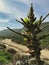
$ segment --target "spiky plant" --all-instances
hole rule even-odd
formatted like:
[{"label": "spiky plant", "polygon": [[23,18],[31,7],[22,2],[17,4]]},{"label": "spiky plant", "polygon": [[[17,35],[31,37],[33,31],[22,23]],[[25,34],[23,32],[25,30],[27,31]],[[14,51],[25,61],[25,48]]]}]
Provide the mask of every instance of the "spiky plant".
[{"label": "spiky plant", "polygon": [[[28,44],[28,46],[30,50],[34,49],[36,59],[37,65],[40,65],[40,61],[41,63],[40,58],[40,53],[41,55],[40,50],[40,46],[41,42],[40,41],[46,38],[49,34],[49,33],[45,34],[46,35],[39,36],[39,35],[47,25],[42,28],[41,25],[41,24],[49,15],[49,13],[44,17],[41,16],[39,20],[36,20],[36,17],[34,16],[34,12],[32,4],[31,5],[30,10],[28,16],[27,17],[23,19],[21,17],[22,22],[16,19],[16,21],[22,24],[22,26],[23,24],[26,29],[24,34],[17,32],[13,30],[8,27],[7,28],[13,32],[20,35],[24,36],[25,39],[23,40],[26,40]],[[31,49],[31,47],[32,47],[32,48]]]}]

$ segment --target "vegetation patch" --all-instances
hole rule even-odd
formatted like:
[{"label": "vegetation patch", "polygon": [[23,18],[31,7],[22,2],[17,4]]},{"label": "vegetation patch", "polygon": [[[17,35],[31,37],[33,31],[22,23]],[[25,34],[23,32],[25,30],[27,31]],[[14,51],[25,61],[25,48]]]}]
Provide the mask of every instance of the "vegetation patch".
[{"label": "vegetation patch", "polygon": [[11,61],[11,54],[8,52],[4,50],[0,50],[0,62],[4,64],[5,63],[7,63]]}]

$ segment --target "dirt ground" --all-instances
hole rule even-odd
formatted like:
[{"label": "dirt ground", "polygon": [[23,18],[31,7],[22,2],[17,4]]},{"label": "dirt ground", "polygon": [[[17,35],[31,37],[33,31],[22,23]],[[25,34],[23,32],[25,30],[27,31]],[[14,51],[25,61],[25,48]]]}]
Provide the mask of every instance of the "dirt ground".
[{"label": "dirt ground", "polygon": [[[12,42],[11,39],[4,39],[6,40],[2,40],[1,43],[5,44],[5,45],[15,49],[16,50],[20,50],[18,51],[25,52],[30,50],[25,46],[17,43]],[[41,57],[44,57],[49,59],[49,50],[47,49],[43,49],[41,52]]]},{"label": "dirt ground", "polygon": [[43,49],[41,52],[41,56],[49,59],[49,50],[47,49]]},{"label": "dirt ground", "polygon": [[[16,49],[14,50],[27,54],[25,52],[30,50],[25,46],[17,43],[12,42],[11,39],[4,39],[6,40],[2,40],[0,41],[1,43],[7,45],[5,46],[9,46],[9,48],[11,48]],[[43,60],[46,61],[48,64],[49,62],[49,50],[47,49],[43,49],[41,52],[41,58],[45,59]]]}]

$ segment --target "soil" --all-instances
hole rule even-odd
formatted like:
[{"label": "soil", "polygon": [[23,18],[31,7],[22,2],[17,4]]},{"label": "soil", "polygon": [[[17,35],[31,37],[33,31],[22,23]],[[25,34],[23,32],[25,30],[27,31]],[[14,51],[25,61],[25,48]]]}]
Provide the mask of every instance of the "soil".
[{"label": "soil", "polygon": [[[6,45],[8,50],[8,48],[12,48],[17,51],[21,52],[21,53],[26,55],[27,54],[29,55],[29,53],[24,53],[27,51],[29,51],[29,50],[26,46],[16,43],[12,41],[10,40],[12,39],[4,39],[6,40],[2,40],[0,41],[1,43]],[[49,50],[47,49],[43,49],[41,52],[41,59],[46,62],[44,63],[47,65],[49,65]]]}]

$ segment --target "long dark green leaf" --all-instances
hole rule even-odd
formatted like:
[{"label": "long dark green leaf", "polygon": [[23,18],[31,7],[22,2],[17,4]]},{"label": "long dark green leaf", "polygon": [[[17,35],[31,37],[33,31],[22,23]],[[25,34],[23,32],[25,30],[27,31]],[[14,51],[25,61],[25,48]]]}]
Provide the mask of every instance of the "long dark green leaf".
[{"label": "long dark green leaf", "polygon": [[41,19],[42,21],[42,17],[41,15],[39,22],[39,26],[40,26],[42,22]]},{"label": "long dark green leaf", "polygon": [[43,21],[49,16],[49,12],[42,20]]},{"label": "long dark green leaf", "polygon": [[26,24],[24,20],[21,18],[21,20],[24,21],[22,22]]},{"label": "long dark green leaf", "polygon": [[12,29],[8,27],[7,27],[9,30],[15,33],[25,37],[28,38],[30,37],[28,36],[15,31]]},{"label": "long dark green leaf", "polygon": [[22,24],[23,25],[24,25],[22,21],[21,23],[20,21],[16,19],[16,21]]}]

